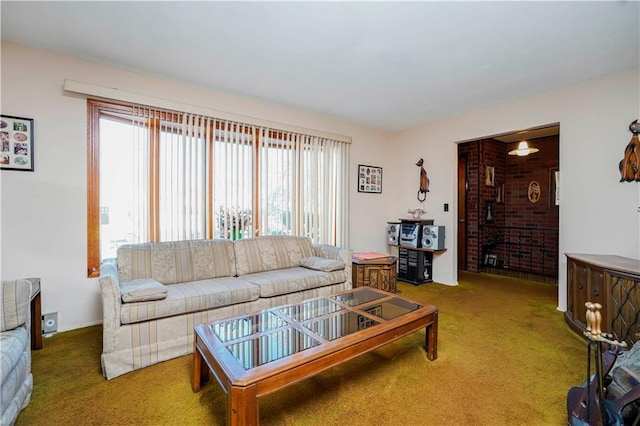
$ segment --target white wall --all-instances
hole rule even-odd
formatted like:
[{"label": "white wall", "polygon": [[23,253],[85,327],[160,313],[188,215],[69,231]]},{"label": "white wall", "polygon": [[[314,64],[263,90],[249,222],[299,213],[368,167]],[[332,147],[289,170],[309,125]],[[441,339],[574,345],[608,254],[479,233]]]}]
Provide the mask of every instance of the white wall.
[{"label": "white wall", "polygon": [[[425,157],[425,166],[431,178],[431,190],[426,203],[431,217],[447,227],[447,247],[453,248],[457,238],[457,153],[455,143],[557,122],[560,122],[560,177],[561,195],[560,212],[559,309],[566,310],[566,260],[563,254],[567,252],[609,254],[640,258],[640,215],[637,210],[640,203],[640,183],[620,182],[618,164],[631,137],[628,125],[640,116],[640,97],[639,70],[636,68],[513,102],[463,115],[436,123],[431,123],[401,134],[395,138],[396,144],[402,147],[402,155],[396,155],[394,167],[398,169],[398,185],[401,190],[399,205],[415,205],[415,192],[417,188],[417,170],[410,166],[420,157]],[[457,251],[452,249],[434,259],[434,276],[437,281],[450,282],[457,278]],[[446,202],[450,203],[450,213],[444,213],[441,205]],[[407,188],[399,184],[403,181],[413,182]]]},{"label": "white wall", "polygon": [[[73,329],[101,322],[101,309],[97,279],[86,279],[86,102],[82,96],[65,93],[62,88],[64,79],[77,80],[136,93],[319,130],[352,136],[351,173],[350,248],[356,251],[386,251],[385,222],[407,216],[406,210],[420,206],[416,199],[420,171],[414,164],[422,156],[431,181],[430,192],[424,207],[436,222],[447,226],[447,252],[434,257],[434,280],[447,284],[457,283],[456,222],[456,174],[457,154],[455,142],[556,122],[561,122],[560,149],[561,190],[560,223],[560,252],[608,253],[640,258],[640,215],[636,211],[640,201],[640,189],[638,183],[619,183],[618,163],[629,140],[628,124],[640,116],[638,70],[631,70],[492,108],[479,111],[393,135],[353,125],[330,117],[308,114],[274,105],[111,68],[8,43],[2,43],[1,108],[3,114],[35,118],[35,172],[1,171],[0,276],[4,279],[37,275],[42,278],[43,312],[59,312],[59,330]],[[359,194],[356,189],[356,168],[359,163],[383,167],[383,194]],[[559,308],[566,307],[565,260],[560,256]],[[448,212],[442,212],[444,202],[451,204]]]},{"label": "white wall", "polygon": [[1,206],[1,246],[0,273],[2,280],[35,275],[42,279],[42,313],[59,312],[59,331],[77,328],[101,322],[102,311],[97,279],[87,279],[86,250],[86,101],[83,96],[63,92],[63,80],[70,79],[110,87],[144,95],[350,136],[353,140],[351,151],[351,248],[358,251],[386,250],[384,224],[388,216],[381,207],[391,204],[391,190],[379,195],[357,193],[355,176],[358,163],[382,166],[386,174],[391,168],[386,150],[390,135],[357,126],[329,117],[309,114],[244,98],[223,94],[78,60],[9,43],[2,43],[1,62],[1,110],[3,114],[35,118],[35,173],[3,170],[0,174]]}]

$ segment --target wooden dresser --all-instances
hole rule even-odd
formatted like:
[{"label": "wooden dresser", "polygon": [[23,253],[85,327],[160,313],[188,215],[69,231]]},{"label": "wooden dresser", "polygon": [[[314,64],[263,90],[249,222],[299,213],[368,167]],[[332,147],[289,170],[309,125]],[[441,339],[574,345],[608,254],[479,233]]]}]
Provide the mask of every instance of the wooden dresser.
[{"label": "wooden dresser", "polygon": [[398,293],[397,288],[397,257],[393,256],[383,258],[364,260],[352,259],[352,284],[354,288],[366,286],[377,288],[377,289],[393,293]]},{"label": "wooden dresser", "polygon": [[586,311],[585,302],[601,303],[602,307],[602,331],[613,334],[617,340],[625,340],[629,346],[640,339],[636,334],[640,332],[639,318],[640,306],[640,260],[613,255],[577,254],[567,253],[567,310],[565,314],[565,319],[572,329],[581,334],[586,326]]}]

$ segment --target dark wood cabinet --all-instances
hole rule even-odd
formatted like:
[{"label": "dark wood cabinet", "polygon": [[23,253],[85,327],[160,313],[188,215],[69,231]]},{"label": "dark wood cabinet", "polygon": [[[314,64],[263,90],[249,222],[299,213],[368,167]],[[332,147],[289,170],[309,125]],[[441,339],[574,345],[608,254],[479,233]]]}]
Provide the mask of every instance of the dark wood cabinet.
[{"label": "dark wood cabinet", "polygon": [[366,286],[393,293],[397,293],[397,257],[391,256],[386,258],[365,260],[352,259],[352,284],[354,288]]},{"label": "dark wood cabinet", "polygon": [[636,334],[640,331],[637,313],[640,309],[640,260],[611,255],[575,254],[566,254],[567,260],[567,310],[564,317],[573,330],[581,334],[586,327],[586,302],[598,303],[602,305],[601,313],[603,319],[601,328],[603,332],[614,334],[615,338],[619,340],[625,340],[630,345],[640,339]]},{"label": "dark wood cabinet", "polygon": [[399,256],[398,279],[412,284],[420,284],[434,281],[432,278],[433,270],[433,251],[430,250],[400,246],[398,249]]}]

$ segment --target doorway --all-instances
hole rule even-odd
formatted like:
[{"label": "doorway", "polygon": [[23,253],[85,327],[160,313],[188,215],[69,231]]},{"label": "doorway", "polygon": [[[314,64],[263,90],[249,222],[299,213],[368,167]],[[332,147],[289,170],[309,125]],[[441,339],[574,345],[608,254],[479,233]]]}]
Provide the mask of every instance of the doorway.
[{"label": "doorway", "polygon": [[467,199],[466,194],[468,185],[467,182],[467,155],[459,155],[458,160],[458,270],[466,270],[467,260],[467,208],[466,203]]},{"label": "doorway", "polygon": [[[467,271],[492,273],[557,284],[558,279],[559,207],[556,202],[554,191],[559,168],[559,124],[553,124],[537,128],[458,143],[458,269]],[[539,150],[526,156],[509,154],[525,139],[531,147]]]}]

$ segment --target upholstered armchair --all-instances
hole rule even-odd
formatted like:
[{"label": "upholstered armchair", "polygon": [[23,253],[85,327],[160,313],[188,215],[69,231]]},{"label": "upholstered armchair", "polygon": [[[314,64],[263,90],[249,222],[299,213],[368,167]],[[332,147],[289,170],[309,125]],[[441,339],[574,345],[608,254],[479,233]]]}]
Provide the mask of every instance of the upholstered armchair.
[{"label": "upholstered armchair", "polygon": [[30,401],[33,384],[33,379],[31,371],[30,318],[30,306],[31,282],[25,279],[10,281],[3,281],[0,290],[0,362],[1,366],[0,377],[1,397],[0,404],[1,412],[0,425],[13,425],[20,411],[27,406]]}]

